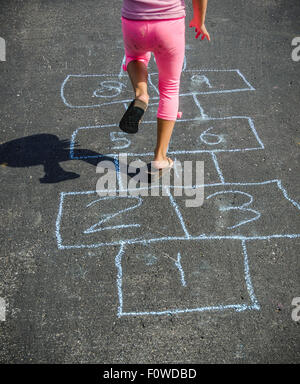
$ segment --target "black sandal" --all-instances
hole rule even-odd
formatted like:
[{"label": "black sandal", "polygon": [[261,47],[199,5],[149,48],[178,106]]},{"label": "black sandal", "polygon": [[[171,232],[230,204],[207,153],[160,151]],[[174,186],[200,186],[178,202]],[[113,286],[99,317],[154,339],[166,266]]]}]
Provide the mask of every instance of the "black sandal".
[{"label": "black sandal", "polygon": [[131,134],[137,133],[138,131],[138,127],[146,110],[148,106],[148,105],[144,102],[140,100],[136,99],[131,102],[131,103],[122,118],[119,124],[120,129],[125,132]]}]

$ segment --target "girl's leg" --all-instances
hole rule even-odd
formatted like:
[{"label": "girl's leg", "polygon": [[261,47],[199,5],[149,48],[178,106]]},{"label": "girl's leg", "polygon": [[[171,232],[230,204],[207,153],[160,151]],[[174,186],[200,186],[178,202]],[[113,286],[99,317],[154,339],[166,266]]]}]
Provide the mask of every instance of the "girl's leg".
[{"label": "girl's leg", "polygon": [[167,156],[166,156],[169,144],[175,123],[175,121],[171,120],[166,120],[159,118],[157,118],[157,144],[154,153],[154,166],[158,168],[162,168],[168,165]]},{"label": "girl's leg", "polygon": [[179,99],[179,92],[180,78],[184,59],[185,45],[185,18],[176,20],[163,21],[157,25],[157,47],[154,52],[159,72],[159,88],[160,98],[157,116],[157,142],[155,150],[154,167],[162,168],[168,165],[167,156],[168,147],[176,120],[178,111]]},{"label": "girl's leg", "polygon": [[135,94],[135,99],[138,99],[148,104],[149,100],[149,98],[147,88],[148,73],[146,65],[141,61],[133,60],[131,61],[130,61],[127,67],[127,71],[129,75]]},{"label": "girl's leg", "polygon": [[122,26],[124,46],[126,58],[125,66],[131,81],[135,94],[135,98],[140,100],[148,104],[149,98],[147,90],[148,73],[146,68],[151,57],[151,53],[147,48],[148,43],[147,32],[148,28],[146,22],[141,21],[129,20],[122,18]]},{"label": "girl's leg", "polygon": [[141,21],[129,20],[122,18],[122,24],[123,36],[126,60],[124,69],[127,71],[131,81],[135,95],[134,101],[130,103],[119,124],[120,129],[127,133],[137,133],[139,125],[146,110],[148,105],[149,99],[147,88],[147,83],[148,77],[147,66],[151,56],[151,52],[147,50],[148,44],[148,27],[147,22]]}]

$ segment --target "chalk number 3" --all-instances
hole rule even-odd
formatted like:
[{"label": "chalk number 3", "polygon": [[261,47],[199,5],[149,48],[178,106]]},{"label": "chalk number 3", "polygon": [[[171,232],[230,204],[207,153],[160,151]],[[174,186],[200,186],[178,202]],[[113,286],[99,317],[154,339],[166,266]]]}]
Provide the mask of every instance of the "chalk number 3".
[{"label": "chalk number 3", "polygon": [[233,191],[220,191],[210,195],[205,198],[208,199],[217,195],[228,194],[237,194],[245,196],[249,198],[249,201],[246,202],[240,206],[233,207],[229,206],[219,207],[220,212],[221,211],[229,211],[233,210],[237,211],[238,210],[246,212],[249,212],[254,215],[253,217],[245,220],[241,221],[235,225],[227,227],[229,229],[233,229],[240,226],[251,222],[257,220],[261,216],[260,212],[247,207],[252,204],[253,200],[253,196],[247,193],[241,191],[235,190],[231,190]]}]

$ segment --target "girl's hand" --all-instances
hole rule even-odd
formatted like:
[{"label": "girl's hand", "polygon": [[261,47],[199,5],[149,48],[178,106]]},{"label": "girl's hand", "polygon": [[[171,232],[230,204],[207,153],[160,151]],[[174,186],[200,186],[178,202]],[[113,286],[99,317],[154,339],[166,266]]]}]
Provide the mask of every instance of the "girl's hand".
[{"label": "girl's hand", "polygon": [[197,39],[201,34],[201,40],[204,40],[205,38],[206,37],[209,42],[210,40],[210,36],[204,24],[200,24],[200,23],[197,17],[194,17],[190,22],[189,27],[195,27],[196,34],[195,38]]}]

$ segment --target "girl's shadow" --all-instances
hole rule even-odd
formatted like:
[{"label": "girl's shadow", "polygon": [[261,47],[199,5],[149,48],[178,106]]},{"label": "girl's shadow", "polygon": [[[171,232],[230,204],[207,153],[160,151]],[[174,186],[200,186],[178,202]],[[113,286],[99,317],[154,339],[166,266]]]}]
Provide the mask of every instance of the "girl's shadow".
[{"label": "girl's shadow", "polygon": [[[0,164],[12,167],[28,167],[32,166],[43,165],[45,174],[40,180],[41,183],[55,183],[80,177],[78,173],[64,171],[59,163],[65,161],[71,160],[70,155],[70,142],[67,140],[60,140],[57,136],[50,134],[38,134],[13,140],[0,145]],[[76,156],[80,158],[88,163],[96,166],[102,160],[106,160],[114,162],[114,158],[110,157],[85,149],[76,149]]]}]

